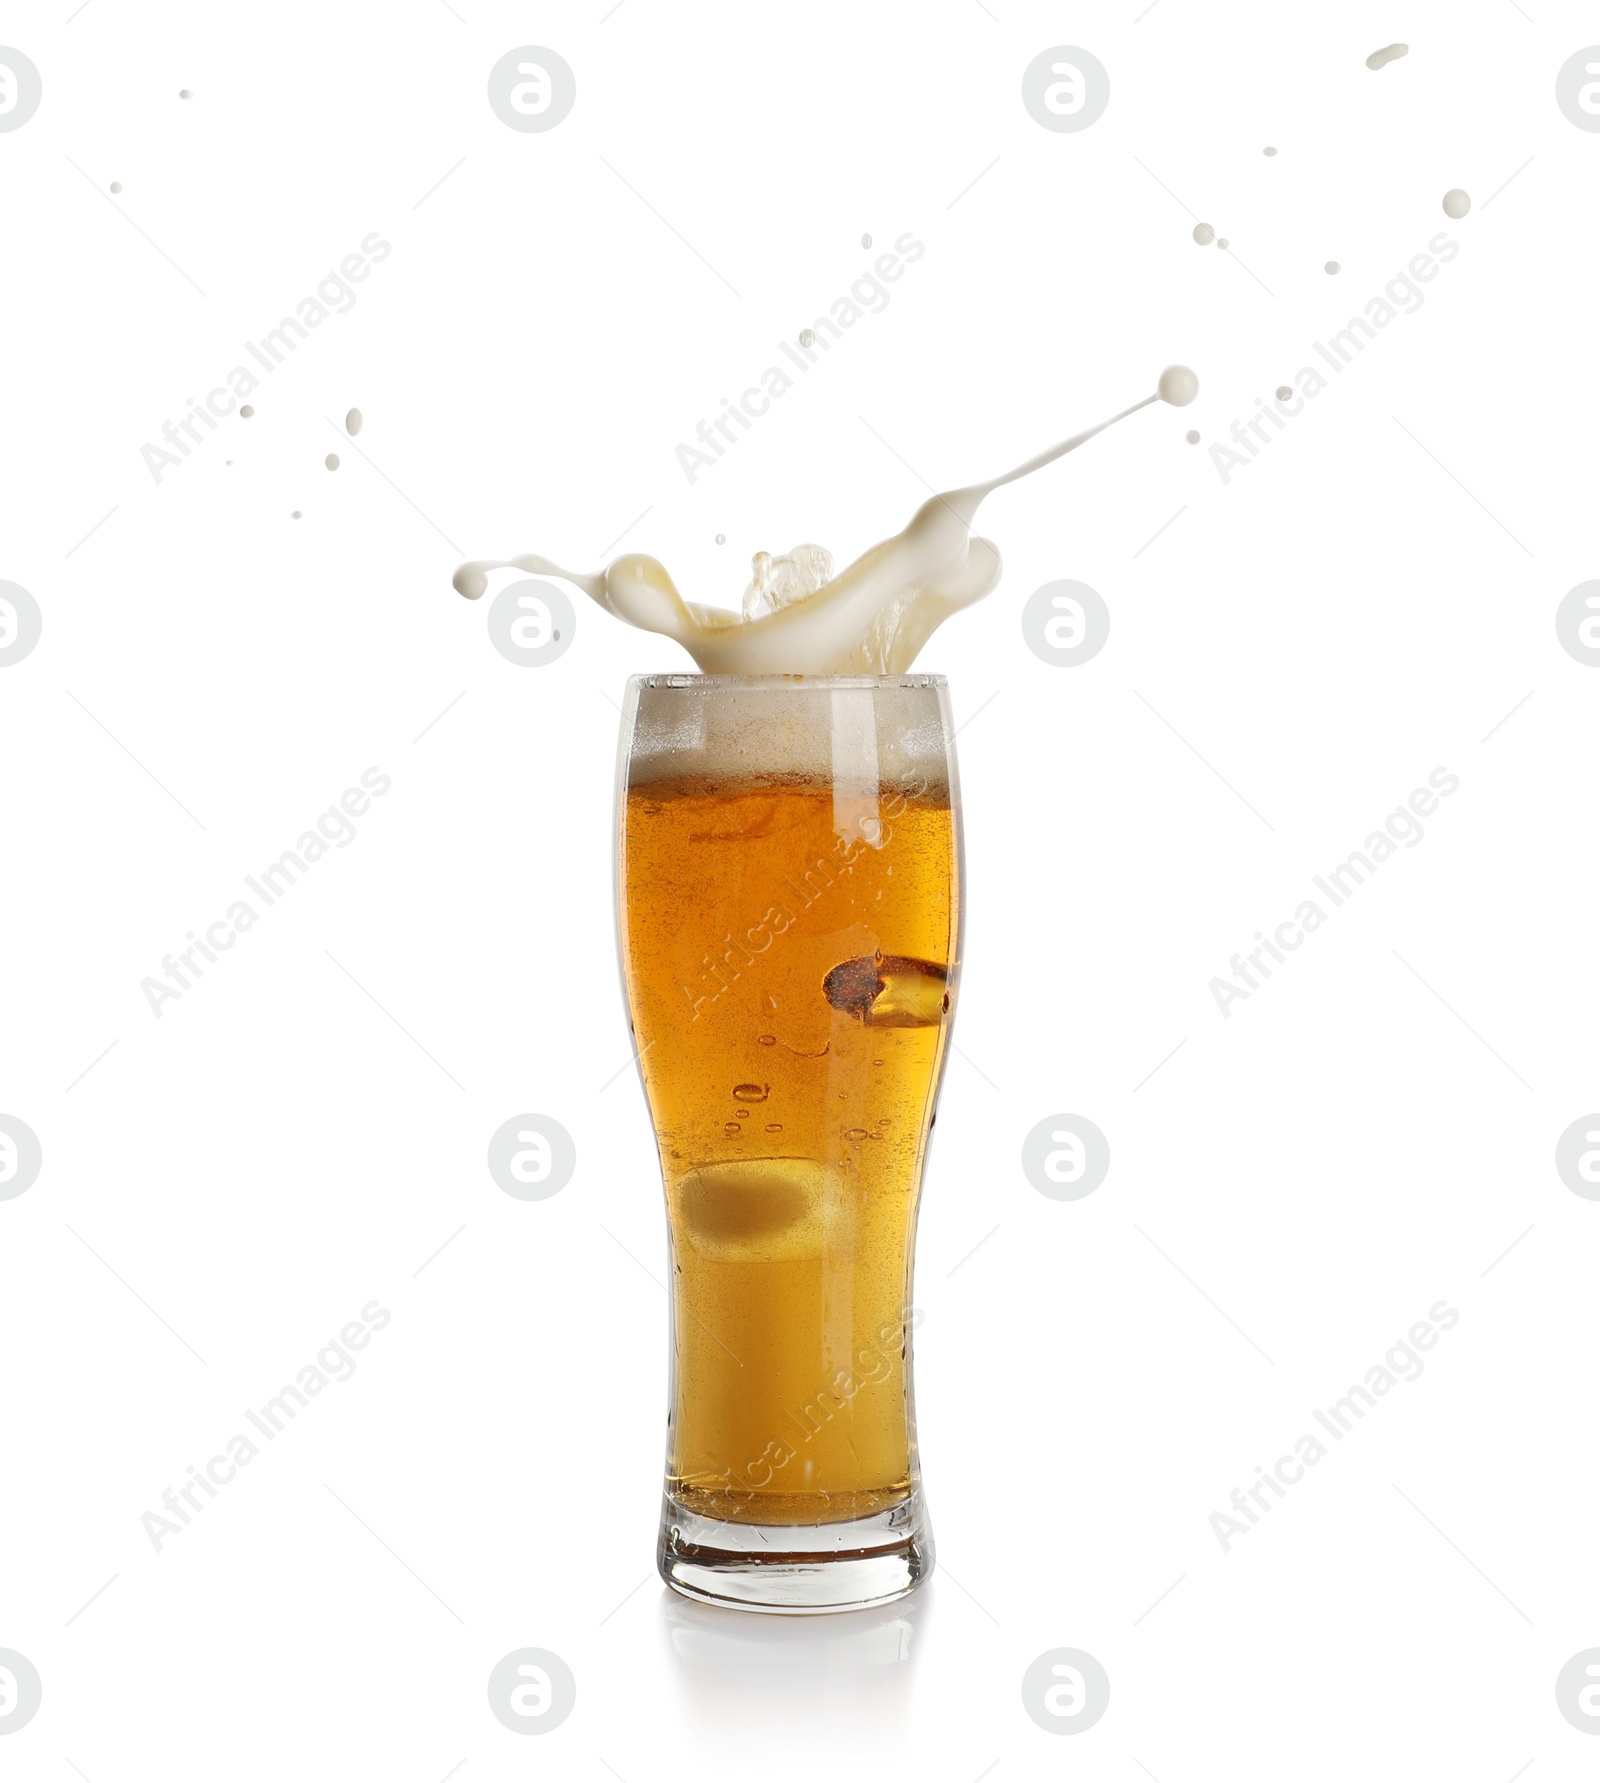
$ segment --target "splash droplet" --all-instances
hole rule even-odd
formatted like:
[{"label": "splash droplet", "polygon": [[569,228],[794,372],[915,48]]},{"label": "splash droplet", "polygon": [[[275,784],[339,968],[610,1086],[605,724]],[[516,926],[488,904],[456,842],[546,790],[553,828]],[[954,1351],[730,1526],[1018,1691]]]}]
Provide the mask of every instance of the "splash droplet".
[{"label": "splash droplet", "polygon": [[1185,436],[1188,443],[1192,446],[1200,443],[1201,437],[1200,433],[1196,430],[1190,429]]},{"label": "splash droplet", "polygon": [[814,343],[815,338],[813,329],[808,327],[801,330],[798,337],[799,343],[803,348],[810,348]]},{"label": "splash droplet", "polygon": [[1197,223],[1192,232],[1193,238],[1198,245],[1205,246],[1209,245],[1216,240],[1214,227],[1207,223]]},{"label": "splash droplet", "polygon": [[1339,274],[1341,270],[1340,263],[1330,259],[1325,265],[1324,272],[1330,276],[1335,276]]},{"label": "splash droplet", "polygon": [[181,89],[178,95],[180,99],[186,101],[193,97],[190,89]]},{"label": "splash droplet", "polygon": [[1263,155],[1267,157],[1275,157],[1279,150],[1274,146],[1267,146],[1263,148]]},{"label": "splash droplet", "polygon": [[1286,402],[1292,399],[1294,393],[1290,385],[1280,385],[1275,392],[1276,399],[1280,402]]},{"label": "splash droplet", "polygon": [[1404,43],[1395,43],[1376,50],[1366,58],[1366,65],[1369,69],[1377,70],[1396,60],[1405,57],[1408,53],[1409,46]]},{"label": "splash droplet", "polygon": [[364,423],[361,411],[357,408],[351,408],[345,418],[345,430],[350,437],[354,437],[360,433]]},{"label": "splash droplet", "polygon": [[1225,238],[1219,238],[1216,244],[1220,250],[1226,251],[1229,247],[1229,241]]},{"label": "splash droplet", "polygon": [[1442,207],[1446,215],[1455,220],[1463,219],[1471,209],[1472,200],[1467,192],[1461,189],[1452,189],[1443,196]]},{"label": "splash droplet", "polygon": [[330,472],[339,470],[340,465],[340,459],[338,455],[330,452],[325,459],[325,463],[326,467]]},{"label": "splash droplet", "polygon": [[240,408],[239,413],[242,419],[249,419],[255,414],[255,410],[252,405],[246,404]]},{"label": "splash droplet", "polygon": [[294,510],[291,515],[291,519],[298,520],[303,517],[301,510]]},{"label": "splash droplet", "polygon": [[1199,392],[1199,380],[1193,370],[1185,366],[1175,365],[1167,367],[1162,373],[1158,385],[1158,394],[1163,401],[1173,406],[1187,406],[1195,400]]},{"label": "splash droplet", "polygon": [[864,233],[861,238],[861,244],[863,249],[870,249],[873,243],[873,239],[870,233]]},{"label": "splash droplet", "polygon": [[110,183],[109,191],[114,195],[119,194],[123,191],[123,184],[119,181],[114,181]]},{"label": "splash droplet", "polygon": [[719,546],[726,543],[725,534],[719,533],[715,537],[715,541]]}]

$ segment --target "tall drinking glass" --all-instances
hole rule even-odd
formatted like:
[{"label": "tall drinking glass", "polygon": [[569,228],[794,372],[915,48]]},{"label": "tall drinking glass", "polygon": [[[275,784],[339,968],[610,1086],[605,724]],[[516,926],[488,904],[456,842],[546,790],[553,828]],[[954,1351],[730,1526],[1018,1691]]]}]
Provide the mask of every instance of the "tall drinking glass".
[{"label": "tall drinking glass", "polygon": [[960,946],[962,853],[947,684],[941,676],[763,677],[651,675],[629,681],[619,763],[617,889],[623,979],[664,1182],[672,1266],[672,1364],[659,1566],[666,1583],[692,1599],[758,1610],[814,1614],[887,1602],[911,1590],[934,1565],[915,1439],[910,1318],[913,1249],[919,1189],[956,996]]}]

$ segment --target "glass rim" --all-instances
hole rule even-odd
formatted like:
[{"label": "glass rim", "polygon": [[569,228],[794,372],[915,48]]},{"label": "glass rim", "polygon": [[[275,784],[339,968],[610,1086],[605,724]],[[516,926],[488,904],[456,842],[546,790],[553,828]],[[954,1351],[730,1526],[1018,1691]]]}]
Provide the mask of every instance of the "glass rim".
[{"label": "glass rim", "polygon": [[687,690],[750,691],[817,690],[946,689],[949,683],[943,674],[931,673],[883,674],[784,674],[762,675],[707,674],[673,671],[629,675],[626,685],[629,690]]}]

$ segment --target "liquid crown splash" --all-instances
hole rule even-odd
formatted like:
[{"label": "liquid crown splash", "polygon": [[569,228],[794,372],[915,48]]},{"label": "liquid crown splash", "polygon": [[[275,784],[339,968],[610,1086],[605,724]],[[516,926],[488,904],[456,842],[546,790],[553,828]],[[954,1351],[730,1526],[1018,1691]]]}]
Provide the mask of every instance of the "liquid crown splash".
[{"label": "liquid crown splash", "polygon": [[467,599],[477,599],[486,591],[488,571],[504,567],[558,577],[578,587],[600,606],[632,626],[668,637],[683,646],[705,674],[904,674],[940,623],[993,590],[1002,572],[997,547],[971,530],[979,506],[994,490],[1033,473],[1157,400],[1185,407],[1198,395],[1198,377],[1185,366],[1170,366],[1162,373],[1157,392],[1101,424],[1053,446],[998,478],[930,497],[900,533],[873,546],[835,576],[829,554],[815,545],[800,545],[786,558],[757,554],[740,613],[685,601],[660,561],[642,554],[624,554],[599,574],[574,573],[537,554],[463,564],[452,584]]}]

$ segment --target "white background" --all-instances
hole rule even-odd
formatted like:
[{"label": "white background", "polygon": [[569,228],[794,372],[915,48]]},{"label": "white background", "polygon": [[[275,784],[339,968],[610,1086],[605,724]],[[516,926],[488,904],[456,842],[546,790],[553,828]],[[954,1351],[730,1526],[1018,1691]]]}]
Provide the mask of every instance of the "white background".
[{"label": "white background", "polygon": [[[40,1180],[0,1209],[4,1453],[0,1641],[39,1667],[45,1705],[0,1753],[19,1780],[382,1775],[385,1779],[877,1775],[897,1751],[937,1777],[1095,1777],[1592,1776],[1600,1752],[1556,1712],[1557,1669],[1600,1637],[1594,1510],[1597,1208],[1557,1178],[1556,1137],[1595,1106],[1594,777],[1600,676],[1560,651],[1554,607],[1594,566],[1594,208],[1599,145],[1557,110],[1555,71],[1600,33],[1596,9],[1553,0],[1308,7],[960,0],[796,7],[416,0],[258,7],[58,0],[0,7],[0,36],[41,68],[43,106],[0,144],[5,349],[0,566],[44,611],[40,647],[0,677],[5,849],[0,1106],[41,1136]],[[941,488],[984,477],[1145,395],[1174,359],[1202,376],[1193,410],[1151,409],[985,508],[1006,579],[935,638],[918,666],[949,673],[961,734],[970,888],[965,986],[919,1238],[919,1414],[941,1572],[908,1606],[841,1624],[687,1616],[652,1574],[666,1363],[661,1194],[616,984],[609,861],[616,709],[625,675],[687,662],[582,604],[573,648],[544,670],[506,663],[448,582],[459,558],[535,550],[588,568],[624,529],[696,598],[735,605],[751,552],[817,539],[845,562]],[[672,452],[906,230],[927,254],[817,368],[691,487]],[[1221,1017],[1207,983],[1443,765],[1461,789],[1259,992]],[[374,764],[394,783],[338,848],[157,1020],[139,985]],[[1407,1382],[1227,1554],[1207,1523],[1442,1297],[1461,1319]],[[1443,229],[1461,254],[1259,458],[1225,486],[1207,452]],[[139,453],[373,230],[393,253],[234,417],[156,484]],[[158,1554],[139,1524],[374,1297],[394,1315],[359,1362]],[[556,1650],[578,1677],[577,1711],[544,1739],[519,1740],[488,1714],[490,1666],[528,1644]],[[1113,613],[1109,647],[1078,670],[1037,661],[1017,624],[1027,594],[1060,576],[1093,584]],[[1080,135],[1041,130],[1019,100],[1023,67],[1058,43],[1089,47],[1111,71],[1111,107]],[[577,72],[576,108],[546,135],[508,130],[485,102],[488,68],[519,44],[554,47]],[[483,1162],[490,1132],[528,1110],[560,1120],[578,1144],[574,1181],[538,1205],[503,1195]],[[1066,1743],[1023,1714],[1022,1671],[1055,1646],[1089,1650],[1111,1674],[1110,1712]],[[1021,1175],[1022,1136],[1057,1111],[1098,1122],[1113,1165],[1089,1200],[1048,1202]],[[1364,56],[1398,38],[1411,56],[1374,74]],[[1458,185],[1478,203],[1451,225],[1439,199]],[[358,403],[360,451],[329,427]]]}]

